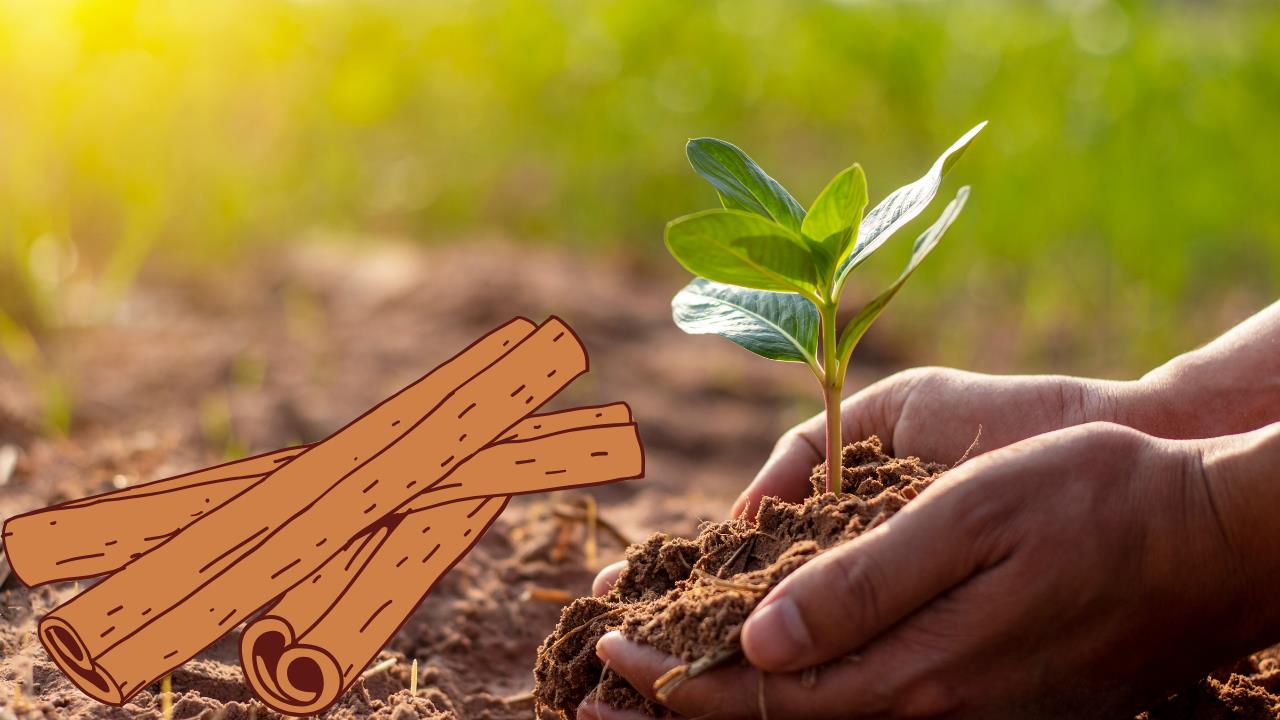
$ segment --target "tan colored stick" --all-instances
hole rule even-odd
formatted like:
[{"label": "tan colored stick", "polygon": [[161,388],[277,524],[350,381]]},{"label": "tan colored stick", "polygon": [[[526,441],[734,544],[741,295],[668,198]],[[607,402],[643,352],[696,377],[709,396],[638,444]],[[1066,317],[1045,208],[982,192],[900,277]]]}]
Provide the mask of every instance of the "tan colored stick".
[{"label": "tan colored stick", "polygon": [[[241,635],[241,659],[247,681],[264,704],[290,715],[317,714],[337,700],[419,603],[424,587],[430,589],[471,547],[506,506],[507,498],[488,498],[449,504],[430,511],[393,516],[400,521],[361,567],[360,576],[393,578],[395,570],[404,570],[412,589],[384,585],[385,596],[361,594],[349,601],[337,603],[303,635],[297,635],[291,623],[273,614],[254,620]],[[407,542],[392,544],[392,539],[399,534]],[[412,554],[397,568],[406,551]]]},{"label": "tan colored stick", "polygon": [[[309,575],[363,527],[438,481],[588,368],[584,349],[566,326],[554,317],[520,341],[525,328],[504,327],[479,342],[459,359],[455,359],[253,486],[168,541],[45,616],[39,626],[41,639],[53,658],[84,691],[105,702],[119,704],[174,667],[186,661],[267,602]],[[484,364],[474,362],[477,348],[495,358]]]},{"label": "tan colored stick", "polygon": [[278,451],[92,497],[64,503],[9,518],[3,525],[4,547],[14,560],[14,573],[25,585],[32,586],[111,573],[198,520],[306,450],[306,446]]},{"label": "tan colored stick", "polygon": [[[112,573],[161,543],[312,446],[299,446],[109,493],[46,508],[8,519],[4,527],[4,541],[18,578],[30,586]],[[631,417],[623,404],[530,416],[508,431],[500,441],[543,436],[559,431],[608,423],[604,418]],[[473,485],[477,474],[494,465],[490,446],[459,468],[450,484],[464,481],[459,475],[471,478],[462,484]]]},{"label": "tan colored stick", "polygon": [[642,470],[642,454],[635,424],[624,423],[592,427],[580,427],[555,432],[546,436],[497,444],[478,455],[431,491],[415,497],[404,509],[411,512],[426,510],[464,500],[567,489],[639,477]]},{"label": "tan colored stick", "polygon": [[[486,472],[477,472],[475,486],[464,480],[458,488],[420,495],[410,506],[411,512],[384,521],[393,524],[385,537],[386,524],[381,524],[348,551],[333,558],[307,580],[291,589],[269,610],[246,628],[241,638],[241,658],[247,681],[265,703],[284,714],[303,715],[321,712],[339,698],[359,676],[361,671],[403,624],[444,573],[462,558],[510,499],[506,495],[474,498],[496,487],[522,487],[519,478],[531,478],[534,483],[561,482],[571,485],[595,484],[643,476],[644,465],[641,444],[625,404],[606,408],[570,411],[541,428],[547,435],[493,446],[504,451],[506,457],[490,456]],[[575,423],[590,420],[618,423],[594,428],[576,428]],[[462,502],[441,495],[474,497]]]}]

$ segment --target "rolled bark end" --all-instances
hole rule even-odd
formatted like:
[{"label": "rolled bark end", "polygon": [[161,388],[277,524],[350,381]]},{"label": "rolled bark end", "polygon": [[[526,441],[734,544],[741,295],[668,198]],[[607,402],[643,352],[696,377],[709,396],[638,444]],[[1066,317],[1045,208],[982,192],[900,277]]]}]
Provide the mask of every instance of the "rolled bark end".
[{"label": "rolled bark end", "polygon": [[53,661],[76,686],[93,698],[107,704],[120,705],[124,700],[124,694],[120,684],[103,668],[94,661],[81,637],[69,623],[55,616],[47,616],[39,623],[38,634],[42,644]]},{"label": "rolled bark end", "polygon": [[250,623],[242,634],[240,644],[241,659],[246,679],[261,700],[272,709],[287,715],[300,716],[318,713],[335,702],[343,688],[342,674],[336,659],[322,648],[296,643],[295,632],[288,622],[278,617],[267,616]]}]

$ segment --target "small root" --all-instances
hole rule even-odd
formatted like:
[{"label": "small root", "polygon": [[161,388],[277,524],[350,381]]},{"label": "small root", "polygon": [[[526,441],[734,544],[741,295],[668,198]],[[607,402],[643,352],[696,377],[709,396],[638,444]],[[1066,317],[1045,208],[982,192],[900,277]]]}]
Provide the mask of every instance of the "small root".
[{"label": "small root", "polygon": [[525,692],[506,697],[501,700],[505,705],[517,705],[532,702],[536,699],[532,692]]},{"label": "small root", "polygon": [[715,587],[753,593],[760,593],[767,592],[772,586],[768,584],[758,583],[739,583],[724,579],[700,569],[695,568],[692,574],[697,577],[704,578]]},{"label": "small root", "polygon": [[739,656],[742,651],[740,646],[735,643],[689,663],[682,664],[671,669],[654,681],[653,688],[654,693],[659,702],[665,703],[669,698],[684,682],[697,677],[718,667]]},{"label": "small root", "polygon": [[574,599],[574,595],[567,591],[562,589],[531,586],[524,591],[521,596],[521,601],[534,601],[562,604],[568,604]]},{"label": "small root", "polygon": [[372,677],[395,666],[398,661],[394,658],[388,658],[370,667],[361,674],[361,679],[367,679]]},{"label": "small root", "polygon": [[721,566],[715,574],[718,577],[723,577],[725,571],[734,565],[739,558],[745,555],[747,559],[743,566],[745,572],[746,567],[750,562],[751,553],[753,552],[757,539],[757,535],[753,534],[747,541],[739,545],[725,562]]},{"label": "small root", "polygon": [[596,568],[598,561],[598,539],[597,535],[598,517],[598,506],[593,496],[587,495],[583,499],[583,503],[585,514],[586,535],[585,544],[585,555],[586,565],[591,568]]},{"label": "small root", "polygon": [[963,463],[969,458],[971,454],[979,445],[981,441],[983,428],[981,424],[979,424],[975,438],[963,454],[951,467],[955,467]]},{"label": "small root", "polygon": [[553,653],[557,649],[570,638],[575,636],[599,620],[617,615],[625,609],[624,607],[619,607],[598,615],[590,619],[578,626],[566,632],[554,643],[548,648],[545,654]]},{"label": "small root", "polygon": [[[611,536],[617,544],[624,548],[634,544],[630,537],[625,534],[615,526],[597,513],[595,522],[599,529]],[[552,514],[559,519],[577,522],[587,522],[587,516],[585,511],[569,506],[562,505],[552,508]]]},{"label": "small root", "polygon": [[603,684],[610,669],[609,661],[607,659],[603,664],[596,686],[592,690],[588,692],[586,697],[589,697],[593,694],[598,694],[604,686]]},{"label": "small root", "polygon": [[160,708],[162,720],[171,720],[173,715],[173,703],[172,680],[171,674],[166,674],[161,681],[160,702]]},{"label": "small root", "polygon": [[550,558],[554,564],[561,564],[566,560],[569,550],[573,543],[573,524],[562,520],[559,524],[557,536],[554,544],[550,552]]}]

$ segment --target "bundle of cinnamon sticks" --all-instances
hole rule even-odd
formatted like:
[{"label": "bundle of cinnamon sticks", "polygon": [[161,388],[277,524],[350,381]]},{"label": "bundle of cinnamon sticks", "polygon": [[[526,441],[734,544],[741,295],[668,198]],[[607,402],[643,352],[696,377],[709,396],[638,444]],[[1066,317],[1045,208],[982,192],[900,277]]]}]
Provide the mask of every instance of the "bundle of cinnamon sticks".
[{"label": "bundle of cinnamon sticks", "polygon": [[598,484],[643,476],[643,453],[628,405],[621,403],[542,414],[531,413],[589,368],[585,349],[569,327],[553,316],[539,327],[520,317],[498,328],[321,442],[282,450],[13,517],[4,523],[3,540],[14,574],[27,585],[106,575],[99,583],[49,612],[39,624],[39,638],[54,661],[81,690],[102,702],[119,705],[248,619],[239,644],[246,680],[264,704],[288,715],[308,715],[326,709],[344,693],[444,574],[469,551],[514,495]]}]

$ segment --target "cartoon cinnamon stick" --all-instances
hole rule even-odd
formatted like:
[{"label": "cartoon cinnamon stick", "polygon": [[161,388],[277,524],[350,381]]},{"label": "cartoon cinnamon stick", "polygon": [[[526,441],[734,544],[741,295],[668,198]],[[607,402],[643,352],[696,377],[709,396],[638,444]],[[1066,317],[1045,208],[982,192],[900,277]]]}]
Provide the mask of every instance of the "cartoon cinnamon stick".
[{"label": "cartoon cinnamon stick", "polygon": [[[298,446],[51,507],[11,518],[4,524],[4,541],[17,577],[29,586],[111,573],[172,536],[310,447]],[[579,427],[630,422],[629,409],[620,404],[529,416],[506,433],[501,441],[532,438]],[[451,481],[474,486],[478,475],[493,464],[485,458],[493,449],[487,448],[457,470]],[[565,485],[548,481],[546,488],[532,488],[526,492],[560,488]],[[549,481],[563,478],[548,476]]]},{"label": "cartoon cinnamon stick", "polygon": [[[427,493],[414,500],[411,511],[385,520],[280,598],[264,615],[250,623],[241,636],[241,659],[247,681],[265,703],[284,714],[305,715],[320,712],[338,699],[401,626],[444,573],[461,559],[507,503],[508,496],[493,496],[459,502]],[[621,404],[604,408],[569,411],[542,423],[544,435],[496,445],[506,457],[486,452],[486,473],[476,473],[483,485],[452,491],[457,494],[483,493],[515,476],[578,479],[573,484],[593,484],[642,476],[644,455],[627,407]],[[575,427],[588,419],[612,424],[593,428]]]},{"label": "cartoon cinnamon stick", "polygon": [[[392,587],[393,580],[384,581],[383,594],[360,593],[342,597],[327,613],[317,616],[286,602],[307,597],[302,593],[287,595],[270,614],[254,621],[241,636],[241,658],[246,677],[260,699],[273,708],[292,715],[315,714],[333,703],[404,621],[428,590],[471,548],[506,505],[506,497],[491,497],[446,505],[429,511],[392,516],[395,526],[377,531],[386,535],[377,548],[361,554],[358,577],[365,579],[402,577],[412,582]],[[297,626],[274,613],[278,611],[298,618]]]},{"label": "cartoon cinnamon stick", "polygon": [[111,573],[201,518],[301,453],[307,445],[273,452],[116,491],[56,505],[9,518],[4,524],[2,537],[17,576],[25,585],[32,586]]},{"label": "cartoon cinnamon stick", "polygon": [[189,659],[247,616],[313,572],[363,527],[437,482],[587,369],[586,352],[568,327],[554,317],[528,335],[528,322],[516,321],[488,335],[465,352],[243,492],[169,540],[45,616],[39,627],[40,638],[54,660],[83,691],[104,702],[119,704],[169,670]]}]

